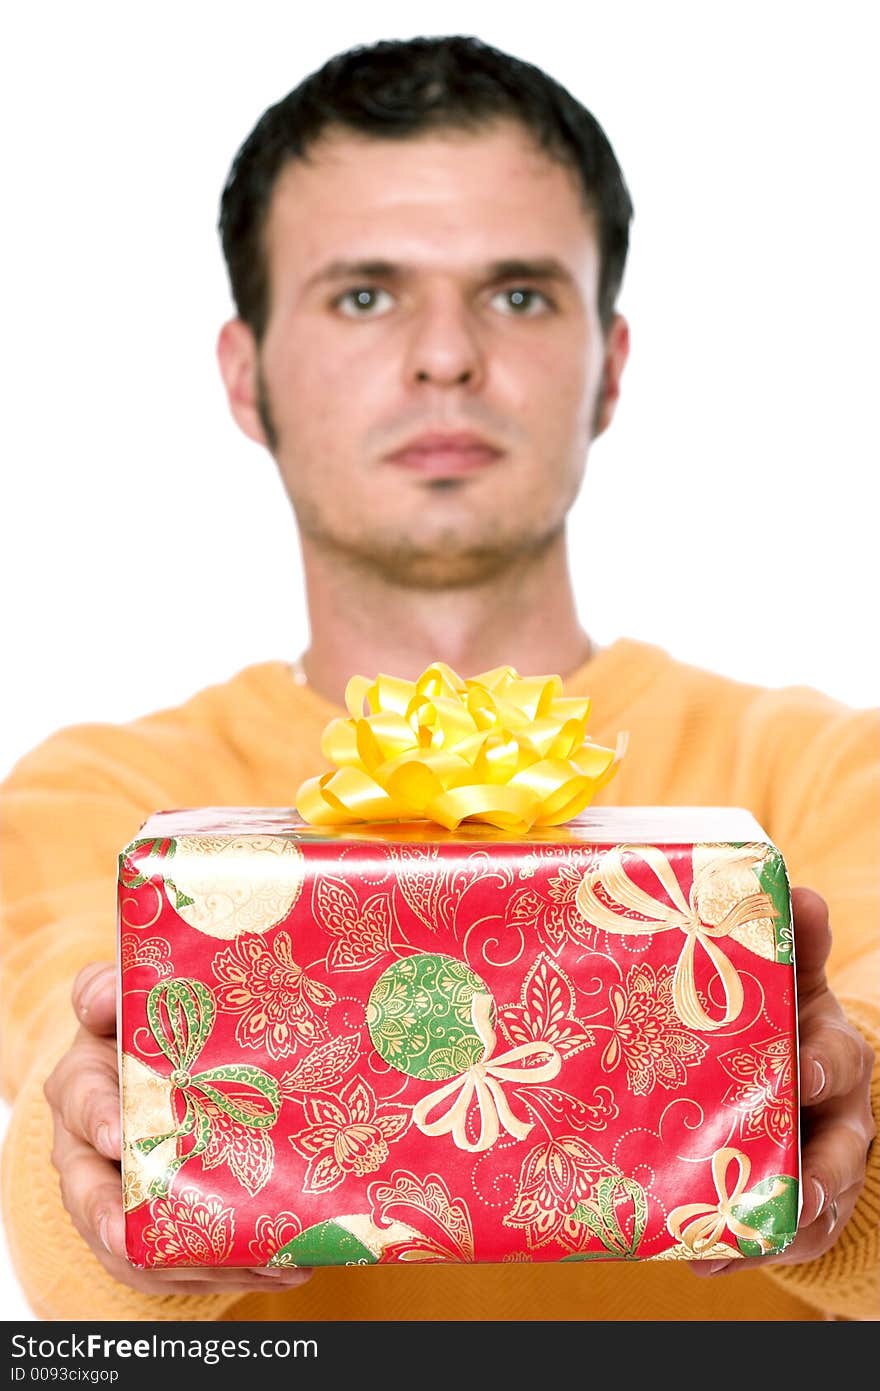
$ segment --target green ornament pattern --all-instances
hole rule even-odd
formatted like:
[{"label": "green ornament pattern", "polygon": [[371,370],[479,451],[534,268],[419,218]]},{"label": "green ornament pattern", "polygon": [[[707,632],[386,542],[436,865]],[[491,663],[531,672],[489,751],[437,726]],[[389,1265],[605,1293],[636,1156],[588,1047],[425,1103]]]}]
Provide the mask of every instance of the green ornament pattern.
[{"label": "green ornament pattern", "polygon": [[[384,1060],[403,1073],[425,1081],[440,1081],[462,1075],[485,1056],[485,1044],[473,1023],[473,1000],[476,995],[491,995],[483,980],[462,961],[440,953],[426,953],[397,960],[381,975],[372,990],[367,1007],[367,1023],[372,1043]],[[494,1002],[489,1017],[494,1021]]]},{"label": "green ornament pattern", "polygon": [[763,1251],[759,1242],[737,1236],[737,1245],[745,1256],[757,1256],[781,1252],[790,1244],[796,1234],[798,1211],[798,1179],[788,1175],[778,1175],[764,1179],[743,1195],[742,1199],[730,1209],[738,1220],[759,1232],[767,1244]]},{"label": "green ornament pattern", "polygon": [[777,963],[792,965],[794,960],[794,950],[790,890],[784,860],[779,852],[773,849],[765,861],[759,873],[759,879],[762,891],[768,894],[772,901],[777,914],[774,924]]},{"label": "green ornament pattern", "polygon": [[278,1250],[268,1262],[268,1267],[280,1267],[341,1266],[355,1264],[373,1264],[377,1262],[377,1256],[354,1235],[336,1221],[329,1219],[306,1229]]},{"label": "green ornament pattern", "polygon": [[[775,913],[773,922],[774,942],[774,954],[772,959],[778,964],[794,965],[794,947],[790,887],[784,859],[775,846],[765,846],[766,855],[757,871],[760,890],[770,897]],[[731,848],[738,849],[752,848],[752,842],[731,842]]]}]

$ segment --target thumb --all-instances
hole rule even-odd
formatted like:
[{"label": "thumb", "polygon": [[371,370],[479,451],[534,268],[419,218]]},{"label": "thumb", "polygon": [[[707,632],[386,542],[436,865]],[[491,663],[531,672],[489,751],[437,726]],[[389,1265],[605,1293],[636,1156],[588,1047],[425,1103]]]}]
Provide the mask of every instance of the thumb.
[{"label": "thumb", "polygon": [[75,980],[72,991],[72,1003],[77,1016],[85,1028],[97,1035],[115,1034],[116,1024],[116,969],[114,963],[100,962],[89,964],[80,971]]},{"label": "thumb", "polygon": [[803,998],[826,988],[825,965],[830,951],[832,939],[827,902],[819,894],[809,888],[793,888],[792,893],[792,906],[798,994]]}]

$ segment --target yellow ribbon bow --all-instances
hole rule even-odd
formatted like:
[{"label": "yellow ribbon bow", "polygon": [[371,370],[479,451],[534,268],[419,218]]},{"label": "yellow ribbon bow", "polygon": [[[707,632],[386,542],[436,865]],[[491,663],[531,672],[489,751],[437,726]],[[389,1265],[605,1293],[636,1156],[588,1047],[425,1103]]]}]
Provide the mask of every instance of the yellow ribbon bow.
[{"label": "yellow ribbon bow", "polygon": [[579,814],[614,773],[625,750],[625,735],[612,750],[592,743],[584,733],[591,702],[587,697],[565,697],[559,675],[522,678],[511,666],[501,666],[464,681],[445,663],[434,663],[415,682],[381,674],[373,680],[355,675],[348,683],[344,699],[351,718],[333,718],[323,732],[321,749],[337,770],[302,782],[296,796],[296,808],[305,821],[315,825],[427,818],[453,831],[463,820],[485,822],[503,830],[521,833],[535,826],[557,826]]},{"label": "yellow ribbon bow", "polygon": [[[523,1044],[493,1058],[496,1036],[490,1020],[491,996],[479,992],[472,999],[472,1020],[484,1048],[482,1059],[462,1074],[424,1097],[413,1109],[413,1122],[425,1135],[434,1136],[451,1133],[454,1143],[461,1149],[474,1153],[489,1149],[499,1137],[501,1126],[516,1139],[524,1139],[533,1128],[533,1124],[519,1120],[511,1110],[501,1084],[506,1081],[533,1083],[549,1081],[560,1072],[562,1057],[552,1043],[540,1041]],[[474,1094],[480,1109],[480,1135],[474,1143],[467,1138],[466,1128],[468,1111]],[[429,1123],[427,1116],[451,1096],[456,1098],[438,1120]],[[512,1066],[526,1058],[545,1054],[548,1060],[541,1065],[532,1067]]]},{"label": "yellow ribbon bow", "polygon": [[[744,1153],[733,1148],[723,1148],[715,1152],[712,1161],[712,1174],[719,1202],[715,1205],[703,1203],[681,1205],[670,1212],[667,1219],[668,1230],[675,1240],[681,1242],[696,1255],[714,1246],[727,1228],[740,1238],[758,1243],[764,1254],[773,1243],[762,1233],[735,1217],[732,1208],[740,1203],[747,1188],[752,1163]],[[769,1192],[762,1194],[759,1201],[765,1203],[781,1195],[786,1187],[777,1178]],[[729,1167],[735,1161],[738,1166],[738,1175],[732,1191],[728,1191],[727,1178]]]},{"label": "yellow ribbon bow", "polygon": [[[682,889],[665,853],[654,846],[627,847],[629,853],[636,854],[651,867],[675,907],[657,901],[631,881],[625,871],[622,847],[613,847],[603,857],[601,869],[594,875],[586,875],[576,893],[577,908],[591,924],[615,933],[642,935],[670,929],[681,929],[685,938],[673,978],[673,1004],[680,1018],[688,1027],[704,1031],[715,1030],[736,1020],[742,1008],[744,996],[739,972],[715,941],[752,922],[778,916],[769,894],[755,892],[737,902],[718,923],[707,923],[701,913],[701,905],[720,869],[732,862],[729,857],[698,867],[695,872],[689,902],[684,898]],[[702,1007],[695,982],[694,957],[698,942],[709,957],[722,984],[725,1000],[724,1014],[715,1020]],[[596,881],[622,909],[638,913],[643,921],[628,918],[608,907],[597,897],[593,885]],[[745,852],[737,859],[754,863],[754,852]]]}]

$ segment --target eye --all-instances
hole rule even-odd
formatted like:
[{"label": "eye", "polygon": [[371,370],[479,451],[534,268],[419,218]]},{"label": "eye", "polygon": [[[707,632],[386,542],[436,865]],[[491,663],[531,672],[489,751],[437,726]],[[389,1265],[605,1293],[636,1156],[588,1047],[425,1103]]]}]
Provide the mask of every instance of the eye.
[{"label": "eye", "polygon": [[393,301],[388,291],[373,286],[362,286],[347,290],[333,301],[334,306],[348,317],[377,317],[388,310]]},{"label": "eye", "polygon": [[495,305],[498,301],[502,313],[515,316],[532,317],[552,307],[552,302],[540,291],[524,286],[514,286],[498,292],[493,296],[491,303]]}]

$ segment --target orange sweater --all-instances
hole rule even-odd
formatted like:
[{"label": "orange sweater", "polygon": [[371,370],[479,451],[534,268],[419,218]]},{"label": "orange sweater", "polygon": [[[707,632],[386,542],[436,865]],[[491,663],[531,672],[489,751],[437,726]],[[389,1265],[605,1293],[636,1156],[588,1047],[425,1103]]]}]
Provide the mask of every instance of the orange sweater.
[{"label": "orange sweater", "polygon": [[[300,1289],[243,1295],[147,1296],[108,1277],[67,1218],[50,1158],[51,1128],[42,1083],[76,1030],[68,992],[82,964],[115,956],[115,856],[152,810],[198,805],[289,805],[302,778],[324,770],[318,738],[335,708],[294,681],[285,662],[255,664],[182,704],[123,725],[84,724],[59,730],[19,762],[2,787],[3,902],[2,1082],[14,1106],[3,1159],[2,1192],[9,1247],[24,1290],[37,1316],[58,1319],[293,1319],[791,1320],[877,1317],[880,1146],[874,1146],[868,1181],[851,1220],[830,1252],[812,1263],[756,1269],[699,1282],[683,1265],[594,1263],[324,1269]],[[630,731],[630,750],[617,777],[596,799],[607,804],[725,804],[749,807],[784,853],[793,882],[817,888],[830,902],[835,939],[829,976],[850,1018],[880,1051],[876,954],[871,952],[878,914],[877,852],[880,762],[877,712],[851,710],[810,689],[763,690],[680,664],[655,647],[623,639],[603,650],[566,682],[567,693],[593,695],[592,738],[607,743],[623,728]]]}]

